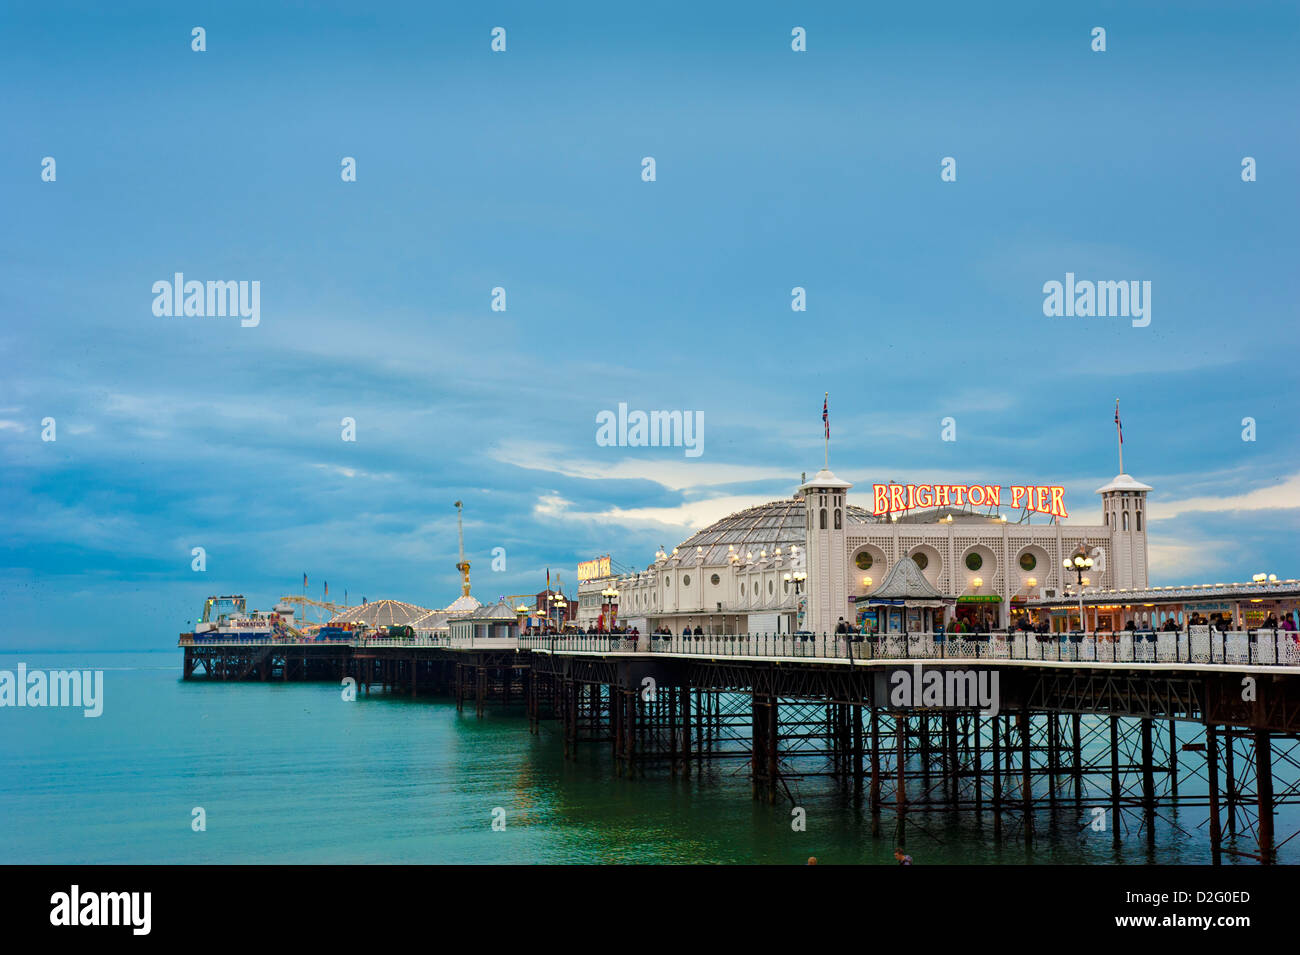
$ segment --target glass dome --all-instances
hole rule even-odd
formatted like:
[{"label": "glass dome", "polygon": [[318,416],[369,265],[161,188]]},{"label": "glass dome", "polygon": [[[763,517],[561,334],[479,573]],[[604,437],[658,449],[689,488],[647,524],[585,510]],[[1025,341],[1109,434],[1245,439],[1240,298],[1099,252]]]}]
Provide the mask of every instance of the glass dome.
[{"label": "glass dome", "polygon": [[[741,556],[751,552],[756,560],[764,550],[770,559],[778,546],[786,556],[792,545],[806,546],[806,515],[803,498],[775,501],[738,511],[697,532],[677,547],[679,563],[686,564],[697,561],[696,548],[703,547],[703,563],[707,565],[727,564],[732,545]],[[848,520],[861,523],[877,523],[865,508],[846,506]]]}]

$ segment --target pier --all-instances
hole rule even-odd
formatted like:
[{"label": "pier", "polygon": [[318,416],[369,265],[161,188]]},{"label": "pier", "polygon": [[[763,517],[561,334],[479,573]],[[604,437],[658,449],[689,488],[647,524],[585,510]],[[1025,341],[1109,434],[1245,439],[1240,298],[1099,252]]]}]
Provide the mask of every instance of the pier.
[{"label": "pier", "polygon": [[[1271,631],[1036,635],[1032,633],[839,635],[742,634],[693,637],[528,636],[477,640],[361,638],[335,642],[182,638],[185,680],[356,681],[357,691],[454,698],[460,710],[521,709],[533,734],[552,723],[562,735],[567,759],[595,747],[607,747],[617,774],[690,774],[723,762],[748,775],[755,800],[796,806],[801,782],[820,778],[869,815],[878,834],[888,812],[897,846],[906,846],[909,825],[935,813],[988,814],[996,837],[1034,843],[1036,819],[1047,813],[1075,812],[1081,829],[1100,820],[1109,839],[1155,841],[1158,820],[1183,833],[1203,832],[1209,841],[1208,863],[1241,860],[1270,864],[1298,832],[1276,832],[1277,809],[1300,802],[1300,646],[1289,632]],[[941,694],[935,699],[919,694],[921,681]],[[910,680],[918,695],[898,697]]]}]

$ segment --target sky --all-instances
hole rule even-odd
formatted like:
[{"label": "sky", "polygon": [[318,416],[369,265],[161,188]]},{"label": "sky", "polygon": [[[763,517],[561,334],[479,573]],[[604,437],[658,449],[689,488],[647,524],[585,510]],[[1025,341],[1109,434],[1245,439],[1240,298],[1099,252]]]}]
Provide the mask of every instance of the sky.
[{"label": "sky", "polygon": [[[0,648],[169,646],[210,594],[242,593],[263,609],[309,580],[309,594],[445,606],[458,594],[455,500],[462,500],[474,593],[482,600],[543,590],[547,568],[575,587],[577,561],[603,554],[634,568],[734,509],[787,496],[823,463],[822,397],[830,392],[831,469],[859,487],[849,502],[869,505],[872,482],[1063,484],[1072,521],[1101,522],[1096,489],[1117,473],[1114,400],[1121,400],[1125,470],[1149,485],[1153,585],[1300,576],[1300,429],[1296,422],[1299,12],[1288,3],[728,4],[141,4],[8,4],[0,13],[0,204]],[[1077,279],[1151,282],[1150,322],[1044,315],[1044,283]],[[597,416],[620,405],[703,416],[702,453],[598,443]],[[259,282],[260,319],[155,315],[153,284],[181,272],[187,280]],[[1256,181],[1242,181],[1243,157],[1255,159]],[[493,28],[505,28],[506,50],[492,51]]]}]

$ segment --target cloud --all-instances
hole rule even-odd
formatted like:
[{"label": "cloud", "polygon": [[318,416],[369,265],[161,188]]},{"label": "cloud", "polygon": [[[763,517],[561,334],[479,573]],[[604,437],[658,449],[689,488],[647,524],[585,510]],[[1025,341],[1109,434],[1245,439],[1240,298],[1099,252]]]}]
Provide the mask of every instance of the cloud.
[{"label": "cloud", "polygon": [[774,466],[713,463],[704,461],[647,459],[628,456],[612,461],[594,461],[575,458],[563,448],[534,442],[515,442],[493,448],[489,453],[493,459],[525,469],[542,471],[579,479],[596,480],[648,480],[675,491],[706,487],[782,479],[794,486],[798,475]]},{"label": "cloud", "polygon": [[1300,508],[1300,471],[1284,479],[1281,483],[1256,489],[1242,494],[1218,496],[1203,496],[1171,501],[1151,501],[1148,507],[1151,521],[1165,520],[1184,514],[1195,512],[1225,512]]},{"label": "cloud", "polygon": [[686,502],[671,506],[634,508],[613,507],[597,511],[574,511],[570,502],[557,494],[540,496],[533,512],[536,517],[647,529],[655,528],[680,533],[683,538],[737,511],[769,502],[773,499],[770,495],[733,495]]},{"label": "cloud", "polygon": [[1205,580],[1208,572],[1227,568],[1228,564],[1220,555],[1230,552],[1231,542],[1203,540],[1187,543],[1184,538],[1174,539],[1156,535],[1148,535],[1148,564],[1152,577],[1170,583],[1176,580],[1189,582]]}]

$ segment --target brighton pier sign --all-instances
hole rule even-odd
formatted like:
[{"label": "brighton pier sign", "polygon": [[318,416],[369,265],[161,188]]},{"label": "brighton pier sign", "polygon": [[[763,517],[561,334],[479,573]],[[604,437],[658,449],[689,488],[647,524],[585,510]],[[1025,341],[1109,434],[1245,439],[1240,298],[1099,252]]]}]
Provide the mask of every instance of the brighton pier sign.
[{"label": "brighton pier sign", "polygon": [[[876,515],[910,510],[953,506],[1002,507],[1002,485],[988,485],[874,484],[872,513]],[[1069,517],[1063,501],[1064,490],[1062,486],[1011,485],[1006,488],[1009,492],[1009,507],[1061,518]]]}]

